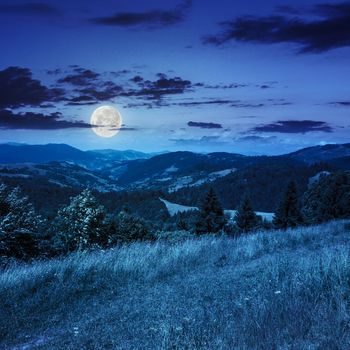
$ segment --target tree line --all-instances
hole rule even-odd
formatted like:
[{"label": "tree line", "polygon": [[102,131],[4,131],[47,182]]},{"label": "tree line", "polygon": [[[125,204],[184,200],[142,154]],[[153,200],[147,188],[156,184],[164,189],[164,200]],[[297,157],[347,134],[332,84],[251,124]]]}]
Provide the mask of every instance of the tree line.
[{"label": "tree line", "polygon": [[[0,256],[4,259],[13,258],[26,260],[41,257],[50,257],[77,251],[83,251],[89,249],[105,249],[121,244],[143,240],[153,240],[157,238],[149,224],[126,208],[114,213],[108,211],[89,190],[85,190],[72,198],[69,204],[61,208],[53,219],[45,219],[35,211],[33,204],[21,192],[18,188],[11,189],[0,183]],[[284,193],[275,213],[272,222],[268,222],[257,215],[253,209],[253,199],[247,194],[243,193],[241,202],[233,218],[228,217],[224,211],[219,198],[215,191],[211,187],[202,199],[199,211],[191,211],[177,214],[174,219],[177,231],[186,231],[194,235],[213,234],[225,234],[233,236],[262,229],[284,229],[297,227],[303,225],[315,224],[334,219],[350,218],[350,173],[344,172],[331,174],[325,174],[312,183],[303,195],[299,196],[295,181],[291,181],[283,191]]]},{"label": "tree line", "polygon": [[45,219],[35,211],[34,207],[18,188],[10,189],[1,183],[0,188],[0,258],[13,258],[25,260],[38,257],[51,257],[76,251],[82,251],[95,248],[102,249],[110,247],[117,244],[140,240],[150,239],[149,231],[144,221],[131,213],[126,207],[115,215],[107,212],[89,190],[85,190],[78,195],[72,198],[69,204],[58,211],[56,217],[51,220]]},{"label": "tree line", "polygon": [[[235,214],[233,221],[233,225],[229,226],[228,231],[231,234],[238,234],[266,228],[275,229],[281,229],[294,228],[303,225],[318,224],[327,221],[337,219],[344,219],[350,217],[350,173],[346,172],[340,172],[334,174],[326,173],[322,174],[317,181],[311,182],[308,189],[300,198],[297,187],[296,182],[291,180],[284,191],[282,198],[275,212],[272,223],[270,223],[260,217],[254,212],[252,203],[249,195],[245,195]],[[196,228],[196,233],[217,232],[224,230],[227,223],[225,216],[219,201],[214,191],[210,189],[202,204],[200,212],[201,220]]]}]

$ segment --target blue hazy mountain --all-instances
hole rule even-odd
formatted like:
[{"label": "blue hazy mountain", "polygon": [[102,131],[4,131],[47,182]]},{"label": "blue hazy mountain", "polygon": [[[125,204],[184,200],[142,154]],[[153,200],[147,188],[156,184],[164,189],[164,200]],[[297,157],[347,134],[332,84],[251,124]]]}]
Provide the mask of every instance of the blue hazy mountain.
[{"label": "blue hazy mountain", "polygon": [[109,166],[114,162],[119,162],[129,160],[133,160],[141,158],[149,158],[153,155],[131,150],[122,151],[114,150],[105,150],[83,151],[66,144],[56,144],[34,145],[11,143],[6,144],[0,144],[0,163],[4,164],[23,163],[32,163],[39,164],[48,163],[54,161],[61,161],[70,162],[92,169],[96,169]]},{"label": "blue hazy mountain", "polygon": [[[136,190],[138,200],[146,208],[156,205],[160,194],[156,194],[150,199],[144,199],[149,191],[160,192],[169,194],[165,198],[173,202],[191,206],[196,205],[209,186],[213,187],[219,195],[225,208],[236,208],[243,193],[249,192],[254,198],[255,210],[273,212],[282,190],[291,178],[297,181],[300,193],[306,189],[310,180],[322,172],[332,172],[338,170],[350,170],[349,145],[316,146],[281,156],[248,156],[232,153],[219,153],[201,154],[189,152],[172,152],[156,155],[133,151],[104,150],[90,151],[83,151],[64,144],[33,145],[17,144],[1,144],[0,149],[0,181],[12,187],[19,186],[29,194],[38,207],[55,207],[67,202],[70,196],[75,194],[87,187],[99,192],[108,195],[109,200],[115,201],[114,196],[129,196]],[[52,200],[57,197],[56,203]]]},{"label": "blue hazy mountain", "polygon": [[340,158],[345,158],[350,157],[350,143],[345,144],[330,144],[322,146],[317,146],[305,148],[289,154],[288,156],[295,159],[306,162],[306,163],[325,162],[330,160],[334,160]]}]

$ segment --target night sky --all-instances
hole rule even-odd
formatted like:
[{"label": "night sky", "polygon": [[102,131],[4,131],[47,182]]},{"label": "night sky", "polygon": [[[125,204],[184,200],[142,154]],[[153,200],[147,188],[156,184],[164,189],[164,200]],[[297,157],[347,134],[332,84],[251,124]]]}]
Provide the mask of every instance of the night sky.
[{"label": "night sky", "polygon": [[[0,128],[1,142],[17,142],[33,144],[52,143],[66,143],[82,149],[134,149],[146,152],[184,150],[208,152],[225,151],[247,154],[279,154],[314,145],[350,142],[350,2],[301,0],[288,1],[256,0],[245,1],[219,0],[166,1],[162,0],[69,0],[37,2],[20,0],[0,0]],[[124,124],[121,131],[113,138],[104,139],[94,134],[89,123],[92,112],[101,105],[115,106],[121,113]]]}]

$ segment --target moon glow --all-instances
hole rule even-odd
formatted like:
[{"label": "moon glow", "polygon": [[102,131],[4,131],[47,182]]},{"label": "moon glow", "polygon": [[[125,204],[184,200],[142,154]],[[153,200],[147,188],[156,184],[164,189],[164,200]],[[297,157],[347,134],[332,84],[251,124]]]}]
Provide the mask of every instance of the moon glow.
[{"label": "moon glow", "polygon": [[111,106],[101,106],[95,110],[91,116],[90,122],[92,126],[92,129],[98,136],[107,138],[115,136],[119,132],[122,125],[122,119],[120,114],[117,109]]}]

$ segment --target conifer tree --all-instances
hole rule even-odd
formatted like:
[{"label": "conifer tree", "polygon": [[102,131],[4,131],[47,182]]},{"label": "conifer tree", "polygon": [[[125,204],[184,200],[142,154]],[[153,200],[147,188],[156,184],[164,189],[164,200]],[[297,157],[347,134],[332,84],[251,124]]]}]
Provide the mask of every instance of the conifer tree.
[{"label": "conifer tree", "polygon": [[258,227],[259,222],[259,218],[254,211],[252,207],[251,202],[248,196],[245,196],[238,209],[235,215],[234,220],[239,232],[242,233],[248,232],[253,230]]},{"label": "conifer tree", "polygon": [[9,191],[5,185],[0,185],[0,255],[8,257],[12,257],[22,259],[28,259],[38,255],[41,236],[41,231],[43,227],[44,221],[35,211],[34,206],[29,202],[28,197],[22,195],[20,189],[16,188]]},{"label": "conifer tree", "polygon": [[346,172],[340,172],[322,176],[308,187],[310,188],[304,193],[302,201],[302,211],[305,221],[309,224],[316,224],[327,221],[341,218],[344,219],[350,218],[350,173]]},{"label": "conifer tree", "polygon": [[109,245],[113,245],[118,243],[122,243],[148,239],[150,237],[149,232],[145,223],[142,219],[138,217],[131,214],[129,210],[122,210],[115,219],[112,223],[109,234]]},{"label": "conifer tree", "polygon": [[107,244],[108,239],[106,236],[106,216],[104,207],[98,204],[96,199],[89,190],[84,190],[82,193],[75,197],[71,198],[70,204],[59,211],[54,223],[54,243],[55,249],[66,253],[78,250],[85,250],[94,246],[102,246]]},{"label": "conifer tree", "polygon": [[273,223],[276,228],[285,229],[291,227],[296,227],[303,223],[302,215],[300,210],[297,190],[295,181],[292,180],[288,185],[283,197],[278,207],[274,216]]},{"label": "conifer tree", "polygon": [[6,215],[10,210],[10,206],[7,200],[8,192],[9,192],[7,187],[5,184],[1,183],[0,186],[0,218]]},{"label": "conifer tree", "polygon": [[216,194],[211,187],[203,200],[201,205],[200,210],[197,221],[195,225],[195,230],[196,234],[217,233],[221,231],[224,227],[226,223],[226,218],[221,204],[218,199]]}]

